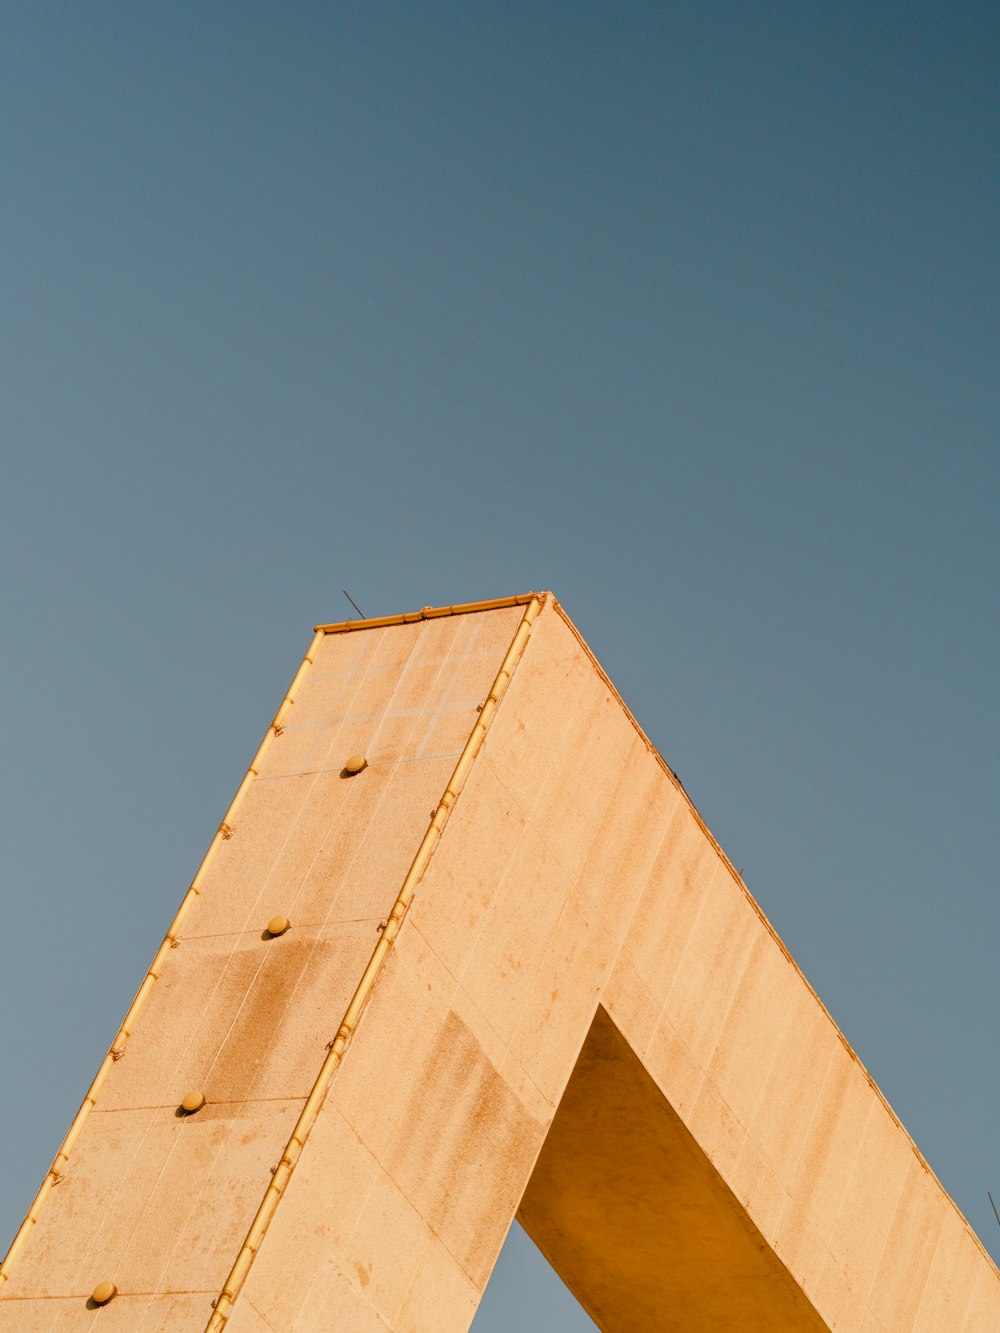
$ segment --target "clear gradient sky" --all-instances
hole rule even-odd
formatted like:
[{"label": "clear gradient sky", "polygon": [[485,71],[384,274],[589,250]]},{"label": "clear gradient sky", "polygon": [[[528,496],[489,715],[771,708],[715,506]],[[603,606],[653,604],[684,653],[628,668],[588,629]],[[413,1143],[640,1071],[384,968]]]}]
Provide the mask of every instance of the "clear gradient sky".
[{"label": "clear gradient sky", "polygon": [[[1000,908],[995,853],[998,795],[998,178],[997,5],[956,0],[663,3],[148,3],[10,3],[0,22],[0,403],[4,577],[2,825],[0,1251],[5,1249],[318,621],[346,618],[345,585],[368,616],[550,587],[560,597],[942,1180],[996,1257],[1000,1238],[985,1192],[1000,1193]],[[475,1333],[589,1328],[576,1312],[543,1314],[519,1243],[489,1292]]]}]

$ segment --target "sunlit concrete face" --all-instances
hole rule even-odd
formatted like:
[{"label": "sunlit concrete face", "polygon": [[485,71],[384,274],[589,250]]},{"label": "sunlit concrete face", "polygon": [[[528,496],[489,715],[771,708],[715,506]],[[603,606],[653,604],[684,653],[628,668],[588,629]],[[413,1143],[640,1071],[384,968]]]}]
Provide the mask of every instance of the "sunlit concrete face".
[{"label": "sunlit concrete face", "polygon": [[[0,1285],[0,1328],[17,1332],[205,1330],[238,1255],[247,1258],[225,1326],[231,1333],[467,1330],[515,1211],[602,1328],[848,1329],[862,1333],[968,1333],[1000,1325],[999,1276],[715,843],[557,605],[552,600],[330,633],[319,644],[292,709],[259,766],[162,970],[50,1193]],[[366,1004],[281,1193],[270,1191],[273,1167],[297,1149],[291,1138],[355,992]],[[442,821],[398,934],[373,973],[367,965],[436,810]],[[106,1279],[119,1293],[97,1312],[86,1299]],[[177,1108],[188,1091],[202,1090],[207,1105],[186,1117]],[[263,1202],[269,1209],[262,1239],[250,1229]],[[265,927],[278,914],[292,927],[275,939]],[[359,753],[369,766],[349,777],[342,766]]]}]

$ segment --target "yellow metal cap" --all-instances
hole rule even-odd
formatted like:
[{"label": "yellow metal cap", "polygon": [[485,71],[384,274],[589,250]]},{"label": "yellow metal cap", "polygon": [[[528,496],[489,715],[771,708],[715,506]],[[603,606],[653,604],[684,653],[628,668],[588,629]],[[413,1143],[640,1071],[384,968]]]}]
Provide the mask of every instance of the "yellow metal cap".
[{"label": "yellow metal cap", "polygon": [[353,775],[362,771],[367,765],[367,759],[362,753],[354,753],[346,759],[344,767],[346,772]]},{"label": "yellow metal cap", "polygon": [[274,936],[279,936],[284,934],[290,927],[290,921],[285,915],[276,915],[269,920],[266,928],[269,935]]},{"label": "yellow metal cap", "polygon": [[95,1305],[106,1305],[117,1293],[117,1288],[114,1282],[110,1281],[105,1281],[98,1284],[92,1292],[91,1299]]},{"label": "yellow metal cap", "polygon": [[199,1090],[192,1090],[187,1093],[182,1100],[181,1107],[186,1113],[191,1114],[201,1109],[205,1104],[206,1099],[204,1094]]}]

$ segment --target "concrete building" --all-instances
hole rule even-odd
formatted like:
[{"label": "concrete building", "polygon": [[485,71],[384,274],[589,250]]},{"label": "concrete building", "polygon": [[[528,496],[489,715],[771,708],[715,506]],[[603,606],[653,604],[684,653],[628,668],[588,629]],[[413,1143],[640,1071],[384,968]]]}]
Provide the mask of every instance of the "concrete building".
[{"label": "concrete building", "polygon": [[468,1328],[514,1213],[599,1326],[614,1333],[845,1330],[855,1333],[979,1333],[1000,1327],[1000,1275],[557,602],[544,594],[320,629],[0,1271],[1,1333],[326,1333],[457,1333]]}]

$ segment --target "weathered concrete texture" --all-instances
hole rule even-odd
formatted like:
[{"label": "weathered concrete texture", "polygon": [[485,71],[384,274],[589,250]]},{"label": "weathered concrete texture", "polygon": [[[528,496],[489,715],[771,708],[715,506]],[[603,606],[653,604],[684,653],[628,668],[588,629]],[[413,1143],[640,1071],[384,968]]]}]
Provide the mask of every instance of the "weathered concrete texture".
[{"label": "weathered concrete texture", "polygon": [[[1000,1326],[999,1276],[703,826],[551,598],[544,605],[228,1321],[228,1333],[460,1332],[467,1329],[515,1211],[602,1329],[847,1331],[866,1333],[967,1333]],[[202,1329],[325,1052],[522,615],[516,607],[330,635],[236,820],[128,1048],[115,1068],[0,1302],[0,1329],[125,1328],[166,1328],[163,1300],[191,1301],[170,1316],[172,1329]],[[87,1311],[83,1298],[102,1277],[114,1277],[122,1293],[105,1311]],[[190,1086],[204,1087],[210,1105],[187,1121],[174,1108]],[[360,749],[372,763],[357,779],[339,776],[344,756]],[[277,941],[260,938],[266,919],[282,911],[294,927]]]}]

